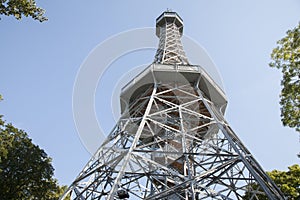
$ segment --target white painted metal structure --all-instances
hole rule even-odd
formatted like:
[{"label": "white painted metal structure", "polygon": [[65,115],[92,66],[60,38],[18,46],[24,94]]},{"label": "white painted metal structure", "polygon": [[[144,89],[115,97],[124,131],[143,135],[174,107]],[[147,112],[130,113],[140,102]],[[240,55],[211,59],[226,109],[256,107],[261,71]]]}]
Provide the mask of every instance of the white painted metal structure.
[{"label": "white painted metal structure", "polygon": [[181,18],[176,13],[172,12],[164,12],[161,16],[157,18],[156,23],[156,34],[160,39],[154,63],[167,64],[182,64],[186,65],[189,64],[181,43],[181,37],[183,33],[183,22]]},{"label": "white painted metal structure", "polygon": [[174,12],[164,12],[157,20],[157,34],[161,40],[153,63],[124,87],[120,96],[122,116],[108,137],[65,193],[61,200],[69,195],[73,199],[163,199],[186,200],[209,199],[259,199],[262,191],[271,199],[285,199],[281,192],[263,170],[230,127],[223,116],[227,103],[225,94],[209,75],[199,66],[189,64],[182,47],[180,40],[182,34],[183,26],[181,18]]}]

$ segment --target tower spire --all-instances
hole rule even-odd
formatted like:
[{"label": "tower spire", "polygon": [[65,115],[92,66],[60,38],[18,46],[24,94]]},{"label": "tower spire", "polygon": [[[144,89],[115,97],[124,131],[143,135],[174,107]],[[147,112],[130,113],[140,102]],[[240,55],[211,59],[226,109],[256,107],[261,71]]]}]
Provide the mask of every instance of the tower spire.
[{"label": "tower spire", "polygon": [[183,22],[179,15],[175,12],[167,10],[159,16],[156,20],[156,34],[159,39],[159,45],[155,57],[154,63],[167,64],[175,64],[188,65],[189,63],[184,51],[181,41],[181,37],[183,33]]}]

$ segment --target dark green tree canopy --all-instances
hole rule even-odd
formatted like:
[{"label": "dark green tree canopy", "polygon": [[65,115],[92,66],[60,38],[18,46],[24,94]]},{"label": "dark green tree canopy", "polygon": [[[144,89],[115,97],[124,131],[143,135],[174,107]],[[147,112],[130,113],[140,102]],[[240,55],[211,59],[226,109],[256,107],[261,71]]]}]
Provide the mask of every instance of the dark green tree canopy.
[{"label": "dark green tree canopy", "polygon": [[51,164],[51,158],[48,157],[44,150],[40,149],[37,145],[33,144],[31,140],[25,132],[16,128],[11,124],[9,124],[2,120],[2,116],[0,116],[0,193],[1,199],[28,199],[51,200],[57,199],[63,193],[64,187],[59,187],[56,180],[53,177],[54,169]]},{"label": "dark green tree canopy", "polygon": [[35,0],[1,0],[0,9],[0,15],[14,16],[14,17],[19,20],[23,17],[21,16],[29,17],[29,16],[38,21],[42,22],[47,20],[48,19],[44,16],[45,10],[41,8],[36,6],[36,4]]},{"label": "dark green tree canopy", "polygon": [[296,131],[300,132],[300,22],[297,27],[292,30],[287,31],[287,35],[276,43],[279,45],[275,48],[274,48],[271,55],[272,61],[270,64],[271,67],[275,67],[281,70],[283,75],[281,83],[282,87],[280,96],[281,114],[281,119],[284,126],[288,126],[296,129]]}]

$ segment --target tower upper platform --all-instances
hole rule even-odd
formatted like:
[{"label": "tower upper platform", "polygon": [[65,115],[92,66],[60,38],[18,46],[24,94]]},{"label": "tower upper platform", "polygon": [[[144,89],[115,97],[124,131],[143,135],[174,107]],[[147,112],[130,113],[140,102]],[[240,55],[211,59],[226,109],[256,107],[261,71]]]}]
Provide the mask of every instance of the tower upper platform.
[{"label": "tower upper platform", "polygon": [[154,63],[165,64],[175,64],[188,65],[189,63],[182,46],[181,41],[181,37],[183,33],[183,22],[179,15],[175,12],[166,11],[159,16],[156,20],[156,34],[159,38],[159,45],[155,57]]},{"label": "tower upper platform", "polygon": [[163,13],[156,19],[156,33],[157,37],[160,37],[161,28],[165,26],[166,23],[173,23],[178,27],[180,34],[181,37],[183,33],[183,21],[181,17],[175,12],[171,12],[167,11]]}]

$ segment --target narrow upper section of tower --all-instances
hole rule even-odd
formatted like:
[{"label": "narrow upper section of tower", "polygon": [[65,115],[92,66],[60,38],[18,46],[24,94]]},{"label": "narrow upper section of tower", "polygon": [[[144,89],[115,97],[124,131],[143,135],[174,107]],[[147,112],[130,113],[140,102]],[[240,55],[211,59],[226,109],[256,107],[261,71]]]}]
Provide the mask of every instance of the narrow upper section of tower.
[{"label": "narrow upper section of tower", "polygon": [[156,20],[156,34],[159,38],[159,45],[155,57],[154,63],[167,64],[174,64],[189,65],[189,63],[182,46],[181,39],[180,39],[183,33],[183,22],[179,15],[175,12],[166,11],[159,16]]}]

